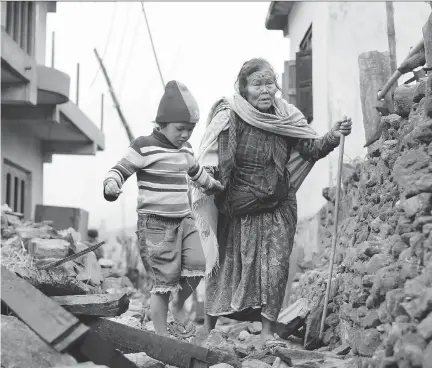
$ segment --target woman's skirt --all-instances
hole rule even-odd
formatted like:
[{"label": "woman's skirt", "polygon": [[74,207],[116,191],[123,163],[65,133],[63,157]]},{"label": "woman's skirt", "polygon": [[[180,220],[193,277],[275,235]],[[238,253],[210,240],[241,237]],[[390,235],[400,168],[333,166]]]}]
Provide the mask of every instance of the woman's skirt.
[{"label": "woman's skirt", "polygon": [[206,313],[213,316],[224,316],[240,320],[259,320],[261,315],[272,321],[276,321],[284,300],[289,271],[289,262],[293,244],[297,221],[297,206],[295,192],[290,191],[288,196],[274,209],[263,213],[235,216],[230,218],[220,215],[218,223],[218,232],[219,256],[220,268],[211,276],[206,279]]}]

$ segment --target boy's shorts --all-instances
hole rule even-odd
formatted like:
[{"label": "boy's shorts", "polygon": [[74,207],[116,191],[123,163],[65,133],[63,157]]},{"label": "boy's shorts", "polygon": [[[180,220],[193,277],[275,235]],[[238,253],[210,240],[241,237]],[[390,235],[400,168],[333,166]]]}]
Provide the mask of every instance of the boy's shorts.
[{"label": "boy's shorts", "polygon": [[146,270],[149,274],[153,276],[153,286],[152,293],[164,293],[176,291],[180,289],[180,277],[193,277],[205,275],[206,262],[198,232],[194,219],[191,215],[184,218],[168,218],[150,214],[138,214],[137,234],[139,243],[141,259]]}]

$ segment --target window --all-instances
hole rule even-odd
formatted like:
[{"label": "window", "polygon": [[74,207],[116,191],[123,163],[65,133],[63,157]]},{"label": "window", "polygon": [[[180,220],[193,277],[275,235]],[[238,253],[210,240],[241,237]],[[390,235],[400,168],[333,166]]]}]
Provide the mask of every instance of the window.
[{"label": "window", "polygon": [[3,199],[2,203],[6,203],[14,212],[23,213],[26,218],[30,217],[31,207],[31,194],[30,190],[31,186],[31,174],[26,170],[5,159],[3,166],[4,179],[3,182]]},{"label": "window", "polygon": [[308,121],[308,123],[311,123],[313,119],[313,112],[312,67],[312,25],[311,25],[305,35],[299,46],[299,51],[296,55],[296,98],[297,108],[304,114]]},{"label": "window", "polygon": [[6,31],[13,39],[25,52],[31,56],[35,55],[34,54],[35,24],[35,18],[36,6],[35,2],[27,1],[7,1],[6,6]]}]

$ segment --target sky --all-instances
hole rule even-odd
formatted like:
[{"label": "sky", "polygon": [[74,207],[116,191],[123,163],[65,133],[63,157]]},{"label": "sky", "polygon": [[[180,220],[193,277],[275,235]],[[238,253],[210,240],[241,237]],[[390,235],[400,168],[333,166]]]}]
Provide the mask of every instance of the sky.
[{"label": "sky", "polygon": [[[105,150],[93,156],[54,155],[52,163],[44,164],[44,201],[46,205],[79,207],[89,212],[89,226],[110,230],[135,226],[137,193],[135,176],[131,178],[124,184],[123,193],[116,202],[104,201],[102,183],[107,172],[126,151],[129,142],[108,91],[107,85],[93,51],[94,47],[102,57],[125,116],[135,136],[147,135],[151,132],[159,101],[163,93],[163,87],[153,53],[140,2],[57,2],[57,13],[48,14],[46,59],[49,66],[51,62],[51,34],[55,31],[55,67],[71,76],[70,98],[75,103],[76,87],[76,64],[80,64],[79,107],[100,127],[100,109],[101,93],[105,95],[103,131],[105,135]],[[210,106],[219,98],[233,93],[235,80],[243,63],[254,57],[264,57],[272,64],[279,75],[283,73],[283,62],[289,58],[289,42],[280,31],[270,31],[265,28],[265,21],[270,2],[152,2],[144,4],[165,83],[173,79],[183,82],[190,90],[199,104],[201,119],[189,141],[197,152]]]}]

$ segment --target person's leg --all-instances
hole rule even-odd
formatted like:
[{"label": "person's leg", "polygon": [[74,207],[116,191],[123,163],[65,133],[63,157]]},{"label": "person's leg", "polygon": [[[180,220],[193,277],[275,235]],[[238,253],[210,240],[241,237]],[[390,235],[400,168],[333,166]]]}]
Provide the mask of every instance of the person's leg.
[{"label": "person's leg", "polygon": [[150,307],[151,315],[155,330],[156,334],[166,336],[168,336],[167,325],[167,319],[168,305],[170,293],[152,293],[150,300]]},{"label": "person's leg", "polygon": [[170,306],[170,310],[175,320],[184,325],[188,323],[188,318],[184,306],[185,301],[190,297],[198,285],[202,278],[200,277],[182,277],[180,281],[181,290],[177,294],[173,299]]},{"label": "person's leg", "polygon": [[268,319],[266,317],[262,316],[262,328],[260,336],[261,344],[263,344],[267,341],[271,339],[273,339],[274,323]]},{"label": "person's leg", "polygon": [[204,318],[204,328],[206,333],[208,334],[215,328],[218,318],[217,316],[213,316],[206,314]]},{"label": "person's leg", "polygon": [[186,218],[183,223],[184,231],[184,235],[182,247],[181,262],[181,273],[180,284],[181,288],[171,303],[170,309],[173,315],[174,319],[183,324],[187,324],[188,320],[186,313],[184,309],[184,304],[188,298],[192,295],[193,291],[195,290],[205,274],[205,258],[199,235],[194,223],[194,219]]}]

